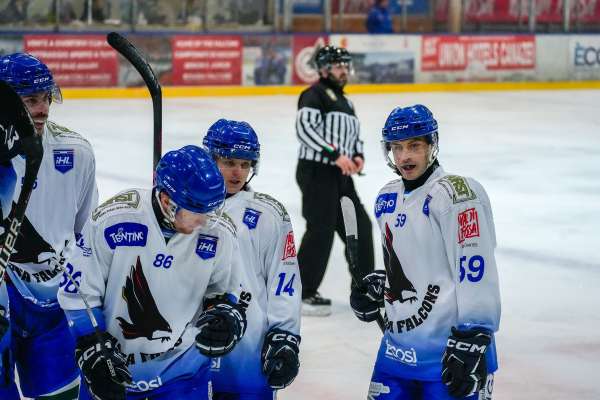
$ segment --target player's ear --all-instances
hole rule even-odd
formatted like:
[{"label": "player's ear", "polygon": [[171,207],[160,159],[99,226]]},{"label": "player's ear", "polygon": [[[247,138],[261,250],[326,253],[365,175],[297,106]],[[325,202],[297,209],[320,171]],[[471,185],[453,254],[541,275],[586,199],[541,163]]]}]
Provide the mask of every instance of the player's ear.
[{"label": "player's ear", "polygon": [[168,194],[162,191],[159,194],[159,201],[161,206],[164,210],[168,210],[170,198]]}]

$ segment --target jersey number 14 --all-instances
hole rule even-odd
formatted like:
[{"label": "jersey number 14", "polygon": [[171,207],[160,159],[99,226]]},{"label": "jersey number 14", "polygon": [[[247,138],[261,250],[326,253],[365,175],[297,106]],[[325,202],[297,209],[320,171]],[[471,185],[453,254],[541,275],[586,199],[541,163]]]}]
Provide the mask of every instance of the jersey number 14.
[{"label": "jersey number 14", "polygon": [[280,296],[282,292],[287,294],[288,292],[289,296],[293,296],[294,291],[293,284],[295,277],[295,273],[293,274],[287,283],[285,283],[286,278],[286,274],[287,273],[283,272],[279,274],[279,280],[275,295]]}]

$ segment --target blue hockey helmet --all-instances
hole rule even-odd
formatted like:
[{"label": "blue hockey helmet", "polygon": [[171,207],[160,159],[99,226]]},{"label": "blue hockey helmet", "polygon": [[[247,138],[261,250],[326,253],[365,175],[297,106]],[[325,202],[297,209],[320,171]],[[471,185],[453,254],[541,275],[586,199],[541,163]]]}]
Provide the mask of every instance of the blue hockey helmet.
[{"label": "blue hockey helmet", "polygon": [[197,146],[189,145],[177,150],[168,152],[160,159],[155,172],[155,188],[166,193],[177,206],[196,213],[208,213],[218,208],[223,204],[225,197],[225,187],[224,180],[215,162],[207,151]]},{"label": "blue hockey helmet", "polygon": [[426,106],[419,104],[409,107],[396,107],[389,115],[385,122],[382,132],[382,146],[387,163],[392,169],[397,170],[389,155],[390,148],[390,143],[396,141],[401,141],[413,138],[424,137],[427,143],[431,145],[429,154],[428,165],[431,165],[436,159],[438,152],[438,125],[431,112]]},{"label": "blue hockey helmet", "polygon": [[7,82],[20,96],[27,96],[42,92],[48,92],[51,96],[51,101],[61,103],[62,101],[62,95],[60,89],[54,80],[51,72],[45,64],[35,57],[29,54],[23,53],[14,53],[0,57],[0,80]]},{"label": "blue hockey helmet", "polygon": [[232,158],[250,160],[253,162],[254,173],[257,173],[260,154],[260,145],[257,134],[254,130],[247,122],[222,119],[220,119],[210,126],[202,142],[209,150],[214,157]]}]

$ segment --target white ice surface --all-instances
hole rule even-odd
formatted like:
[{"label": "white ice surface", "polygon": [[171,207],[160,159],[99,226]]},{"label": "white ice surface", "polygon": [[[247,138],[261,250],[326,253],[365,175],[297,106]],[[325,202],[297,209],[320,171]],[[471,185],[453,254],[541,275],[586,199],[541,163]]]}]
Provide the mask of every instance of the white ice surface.
[{"label": "white ice surface", "polygon": [[[477,178],[488,191],[494,211],[498,241],[497,255],[503,304],[501,328],[497,336],[500,369],[496,376],[495,399],[600,399],[600,299],[600,91],[566,91],[437,93],[411,93],[351,96],[361,121],[366,157],[366,176],[354,179],[364,205],[371,211],[379,187],[395,177],[385,164],[379,149],[380,131],[386,116],[395,106],[422,103],[432,108],[440,127],[440,161],[447,171]],[[280,393],[279,399],[365,399],[380,335],[377,327],[356,320],[348,305],[349,280],[340,240],[336,239],[321,292],[334,300],[332,317],[302,319],[301,371],[293,385]],[[262,147],[260,175],[253,181],[254,189],[272,194],[286,205],[294,225],[298,245],[305,228],[300,212],[300,194],[295,181],[297,143],[294,128],[296,96],[166,99],[164,110],[164,151],[188,144],[199,144],[209,124],[222,117],[249,121],[259,134]],[[52,107],[51,119],[85,135],[94,144],[101,201],[123,188],[150,186],[152,173],[152,113],[150,100],[69,100],[64,103]],[[377,262],[381,265],[379,234],[374,232]]]}]

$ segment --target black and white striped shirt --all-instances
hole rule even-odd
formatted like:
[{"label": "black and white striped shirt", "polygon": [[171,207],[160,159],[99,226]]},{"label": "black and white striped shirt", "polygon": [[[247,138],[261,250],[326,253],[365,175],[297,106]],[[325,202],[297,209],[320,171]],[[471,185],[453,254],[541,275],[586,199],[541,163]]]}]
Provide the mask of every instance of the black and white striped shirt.
[{"label": "black and white striped shirt", "polygon": [[359,121],[355,114],[352,103],[346,98],[341,90],[326,80],[322,79],[300,94],[296,123],[296,133],[300,143],[298,157],[300,159],[332,165],[340,154],[351,158],[358,155],[363,157],[363,142],[359,139],[360,127]]}]

